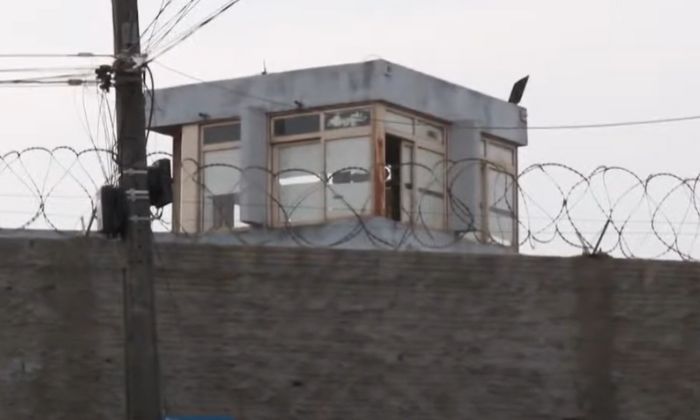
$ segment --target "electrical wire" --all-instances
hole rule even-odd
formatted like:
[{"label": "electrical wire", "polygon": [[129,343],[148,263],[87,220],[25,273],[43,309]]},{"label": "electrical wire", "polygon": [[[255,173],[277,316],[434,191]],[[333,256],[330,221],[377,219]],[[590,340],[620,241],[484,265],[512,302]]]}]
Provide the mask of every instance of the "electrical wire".
[{"label": "electrical wire", "polygon": [[520,129],[535,130],[574,130],[593,129],[614,128],[636,126],[666,124],[700,120],[700,115],[690,115],[688,116],[681,116],[677,117],[661,118],[642,120],[624,121],[601,123],[564,124],[562,125],[539,125],[529,126],[525,128],[519,127],[488,127],[494,129],[516,130]]},{"label": "electrical wire", "polygon": [[175,28],[194,8],[198,4],[200,0],[191,0],[182,7],[167,21],[163,24],[159,30],[153,30],[148,40],[143,47],[147,54],[155,48],[159,44],[170,35]]},{"label": "electrical wire", "polygon": [[[82,125],[89,139],[92,146],[97,149],[98,147],[92,128],[88,114],[86,100],[86,91],[87,87],[84,87],[82,91],[81,105],[82,111],[81,125]],[[103,161],[102,156],[98,156],[98,159],[102,173],[106,180],[108,176],[107,170]],[[100,123],[100,119],[98,115],[96,131],[97,135],[99,135]],[[98,109],[102,109],[102,104],[101,102]]]},{"label": "electrical wire", "polygon": [[236,5],[240,3],[241,0],[230,0],[218,9],[207,17],[179,35],[175,37],[175,39],[158,51],[153,53],[149,52],[150,57],[149,60],[152,61],[165,54],[186,40],[200,30],[215,20]]},{"label": "electrical wire", "polygon": [[241,97],[246,97],[277,105],[286,106],[294,105],[293,103],[283,102],[274,100],[245,92],[232,89],[224,85],[222,81],[208,81],[186,73],[165,64],[160,61],[153,61],[153,63],[158,65],[169,71],[191,80],[197,81],[212,87],[222,89]]},{"label": "electrical wire", "polygon": [[149,89],[144,78],[144,88],[149,94],[149,115],[146,128],[146,143],[147,145],[152,129],[152,124],[156,105],[155,102],[155,79],[152,71],[148,65],[144,66],[145,71],[145,75],[147,75],[151,85]]},{"label": "electrical wire", "polygon": [[[69,82],[73,80],[78,80],[81,78],[90,77],[93,73],[72,73],[68,74],[64,74],[41,76],[26,78],[8,79],[0,80],[0,84],[15,84],[32,83],[53,82],[57,82],[64,83]],[[69,79],[67,80],[56,80],[58,79]]]},{"label": "electrical wire", "polygon": [[141,33],[141,41],[148,32],[152,30],[154,34],[157,29],[158,22],[170,5],[172,4],[173,0],[162,0],[159,9],[154,18]]},{"label": "electrical wire", "polygon": [[94,67],[81,66],[83,67],[39,67],[17,68],[0,68],[0,73],[43,73],[61,71],[59,72],[72,71],[93,71]]},{"label": "electrical wire", "polygon": [[89,52],[82,52],[74,54],[54,54],[50,53],[46,54],[33,53],[19,54],[0,54],[0,58],[66,58],[112,58],[115,56],[112,54],[97,54]]}]

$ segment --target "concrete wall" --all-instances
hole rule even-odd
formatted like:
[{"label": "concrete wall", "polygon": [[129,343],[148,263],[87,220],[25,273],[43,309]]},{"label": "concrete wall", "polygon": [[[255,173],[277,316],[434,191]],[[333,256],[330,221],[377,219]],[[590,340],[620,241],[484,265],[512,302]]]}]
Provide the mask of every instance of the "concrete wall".
[{"label": "concrete wall", "polygon": [[[580,258],[567,259],[531,257],[227,247],[157,243],[159,328],[164,392],[170,413],[230,414],[242,419],[597,419],[648,420],[697,418],[700,402],[700,265],[682,263]],[[119,244],[96,239],[14,239],[0,239],[0,419],[119,419],[124,411],[120,266],[122,262]]]},{"label": "concrete wall", "polygon": [[485,227],[483,223],[483,196],[482,189],[483,179],[482,162],[485,157],[482,134],[474,121],[461,121],[452,128],[448,137],[448,155],[447,159],[450,163],[447,176],[447,182],[451,194],[448,220],[450,224],[449,229],[460,232],[475,232],[474,236],[479,236],[478,232],[483,232]]},{"label": "concrete wall", "polygon": [[518,252],[515,248],[480,242],[475,238],[475,234],[456,235],[450,232],[427,229],[419,225],[402,224],[382,217],[346,218],[340,219],[317,225],[292,226],[284,228],[270,228],[248,229],[231,232],[175,236],[165,235],[161,237],[184,243],[219,245],[240,245],[278,247],[330,247],[336,249],[361,250],[394,250],[451,253],[507,254]]},{"label": "concrete wall", "polygon": [[177,166],[179,168],[178,181],[175,186],[179,200],[177,213],[179,217],[174,224],[179,227],[178,231],[186,233],[192,233],[200,231],[200,211],[202,204],[200,186],[202,175],[200,168],[201,164],[199,140],[199,136],[200,130],[198,125],[188,125],[182,127],[180,156],[181,160]]}]

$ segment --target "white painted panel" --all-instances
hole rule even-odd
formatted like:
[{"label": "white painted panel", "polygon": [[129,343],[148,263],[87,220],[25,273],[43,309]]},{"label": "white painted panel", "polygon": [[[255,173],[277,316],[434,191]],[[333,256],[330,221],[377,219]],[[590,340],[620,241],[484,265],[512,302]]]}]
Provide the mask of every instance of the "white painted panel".
[{"label": "white painted panel", "polygon": [[416,121],[416,137],[420,139],[438,143],[442,143],[444,140],[444,130],[440,127],[427,123],[423,121]]},{"label": "white painted panel", "polygon": [[486,159],[491,162],[508,169],[514,165],[515,161],[514,157],[515,149],[511,147],[502,146],[493,142],[486,142]]},{"label": "white painted panel", "polygon": [[385,118],[385,128],[387,132],[391,132],[396,133],[413,135],[414,131],[414,122],[413,118],[399,114],[388,111],[387,110]]}]

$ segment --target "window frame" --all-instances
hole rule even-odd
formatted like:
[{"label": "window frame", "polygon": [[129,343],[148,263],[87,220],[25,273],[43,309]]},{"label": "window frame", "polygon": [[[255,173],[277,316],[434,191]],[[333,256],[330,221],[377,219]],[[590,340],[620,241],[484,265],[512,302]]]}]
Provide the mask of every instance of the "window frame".
[{"label": "window frame", "polygon": [[[337,137],[333,136],[327,137],[323,142],[324,170],[324,175],[328,177],[328,144],[334,142],[349,140],[367,139],[368,144],[369,156],[368,181],[367,179],[368,189],[368,205],[363,209],[353,209],[362,216],[372,214],[373,192],[372,184],[374,177],[374,163],[372,159],[374,155],[373,150],[373,137],[370,134],[366,135]],[[324,221],[333,221],[351,219],[357,217],[354,215],[338,215],[329,217],[328,212],[328,188],[324,193]],[[340,129],[335,129],[332,131],[340,131]],[[367,127],[371,128],[371,125]]]},{"label": "window frame", "polygon": [[[482,181],[481,185],[482,193],[482,214],[481,218],[482,222],[481,237],[482,241],[486,243],[494,243],[509,248],[517,249],[519,245],[519,206],[517,182],[518,170],[518,149],[517,145],[504,139],[483,132],[482,137],[482,153],[483,157],[481,175]],[[490,195],[492,188],[489,181],[489,171],[494,171],[512,177],[513,183],[513,195],[512,200],[513,202],[512,215],[512,236],[510,245],[499,244],[492,235],[490,226],[491,218],[491,211],[504,212],[506,211],[497,208],[493,211],[489,205]],[[510,163],[500,160],[490,161],[488,151],[490,145],[510,150],[512,154]]]},{"label": "window frame", "polygon": [[[370,144],[368,160],[369,168],[369,195],[370,203],[373,198],[371,185],[375,172],[373,138],[374,117],[376,113],[376,106],[371,103],[361,103],[350,105],[325,107],[302,112],[287,112],[270,115],[268,127],[269,142],[271,149],[269,163],[273,174],[270,178],[269,190],[272,194],[273,200],[270,200],[270,209],[268,219],[269,224],[274,227],[295,226],[306,226],[322,224],[331,221],[350,219],[356,217],[342,215],[328,217],[327,189],[324,187],[323,200],[323,217],[316,221],[290,222],[283,220],[279,202],[280,192],[279,179],[277,175],[279,171],[279,149],[288,146],[316,143],[320,145],[323,157],[322,168],[322,175],[327,176],[327,142],[363,138],[367,138]],[[319,131],[300,134],[276,136],[274,130],[275,120],[304,116],[315,114],[319,115]],[[370,124],[357,127],[326,129],[326,114],[355,110],[361,110],[368,111],[370,115]],[[359,214],[370,216],[373,209],[369,206]]]},{"label": "window frame", "polygon": [[[447,156],[448,134],[449,123],[444,122],[415,113],[394,107],[390,105],[385,105],[385,111],[384,132],[393,136],[414,142],[416,145],[442,155]],[[386,115],[390,113],[396,114],[413,119],[412,130],[412,135],[407,133],[392,129],[385,124],[388,122]],[[416,129],[419,121],[425,125],[433,127],[442,131],[441,141],[430,140],[417,134]]]},{"label": "window frame", "polygon": [[[304,226],[322,223],[325,221],[325,210],[323,220],[318,222],[314,222],[308,221],[296,223],[290,222],[283,220],[282,206],[280,200],[279,166],[280,158],[280,149],[308,145],[318,145],[323,151],[323,145],[320,138],[307,138],[302,140],[287,141],[273,145],[271,156],[273,164],[273,171],[270,177],[271,181],[270,190],[272,192],[274,200],[271,200],[271,207],[270,216],[273,226],[280,227],[291,225],[296,226]],[[325,209],[326,203],[325,192],[322,196],[322,207]],[[325,158],[323,164],[323,170],[325,170]]]},{"label": "window frame", "polygon": [[[236,118],[236,119],[223,120],[201,123],[198,128],[198,138],[199,152],[198,156],[200,164],[199,187],[200,212],[198,219],[198,228],[199,232],[217,233],[251,229],[249,225],[236,226],[235,216],[232,228],[227,228],[223,226],[219,228],[211,228],[205,232],[205,215],[206,185],[207,181],[204,168],[205,156],[206,152],[218,152],[232,150],[241,150],[242,139],[220,142],[209,144],[204,144],[204,132],[206,128],[237,124],[241,127],[241,120]],[[236,193],[240,195],[240,191]]]},{"label": "window frame", "polygon": [[[388,135],[399,138],[412,145],[412,156],[415,163],[420,148],[442,156],[444,162],[443,169],[442,195],[443,199],[443,209],[442,222],[439,229],[445,230],[449,225],[449,207],[447,189],[448,166],[447,164],[449,123],[387,104],[382,104],[384,119],[382,123],[381,134],[384,139]],[[419,203],[416,168],[415,164],[410,166],[410,172],[413,185],[410,195],[411,208],[410,212],[410,221],[400,221],[415,226],[419,223],[416,219],[419,211],[416,207]],[[389,112],[390,113],[413,119],[411,134],[398,130],[393,130],[387,126]],[[417,134],[418,123],[440,129],[442,133],[441,140],[437,141],[425,138]]]}]

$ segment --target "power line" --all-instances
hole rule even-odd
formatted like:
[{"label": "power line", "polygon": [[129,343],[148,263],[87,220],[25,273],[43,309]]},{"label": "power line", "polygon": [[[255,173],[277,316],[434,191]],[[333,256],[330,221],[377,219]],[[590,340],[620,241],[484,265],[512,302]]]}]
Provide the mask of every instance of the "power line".
[{"label": "power line", "polygon": [[97,54],[89,52],[79,52],[81,53],[70,54],[36,53],[14,54],[11,53],[7,54],[0,54],[0,58],[105,58],[109,57],[113,58],[115,56],[112,54]]},{"label": "power line", "polygon": [[[691,115],[689,116],[673,117],[631,121],[626,121],[603,123],[594,123],[555,125],[550,125],[532,126],[526,128],[529,130],[573,130],[624,127],[646,125],[666,124],[680,122],[693,121],[700,120],[700,115]],[[502,129],[517,129],[513,127],[502,127]]]},{"label": "power line", "polygon": [[0,73],[41,73],[59,71],[63,72],[66,71],[91,71],[95,68],[91,67],[84,66],[80,67],[36,67],[14,68],[0,68]]},{"label": "power line", "polygon": [[71,86],[81,86],[92,83],[96,83],[96,80],[85,79],[91,76],[91,73],[72,73],[70,74],[65,74],[42,76],[28,78],[8,79],[0,80],[0,86],[8,87],[11,86],[58,86],[64,85]]},{"label": "power line", "polygon": [[154,60],[163,55],[193,35],[198,31],[212,22],[234,6],[238,4],[242,0],[229,0],[229,1],[204,19],[179,35],[168,45],[158,52],[154,54],[150,61]]},{"label": "power line", "polygon": [[283,102],[274,100],[260,96],[255,95],[245,92],[236,90],[222,84],[224,82],[208,81],[186,73],[157,61],[152,62],[170,71],[186,78],[206,84],[212,87],[218,88],[232,93],[239,96],[254,99],[273,104],[284,106],[289,106],[294,104],[287,102]]},{"label": "power line", "polygon": [[79,79],[69,79],[67,80],[58,80],[36,81],[27,80],[27,81],[20,80],[10,81],[0,81],[0,88],[27,88],[50,87],[79,87],[91,84],[96,84],[97,82],[93,80]]},{"label": "power line", "polygon": [[143,39],[146,34],[152,29],[154,34],[157,29],[157,24],[162,15],[164,14],[168,7],[172,4],[173,0],[162,0],[161,5],[156,15],[152,21],[147,26],[142,32],[141,39]]},{"label": "power line", "polygon": [[[192,10],[201,0],[188,0],[190,1],[183,6],[159,29],[154,28],[149,37],[145,50],[147,53],[152,50],[155,46],[163,41],[175,28]],[[169,2],[166,7],[170,5]]]}]

